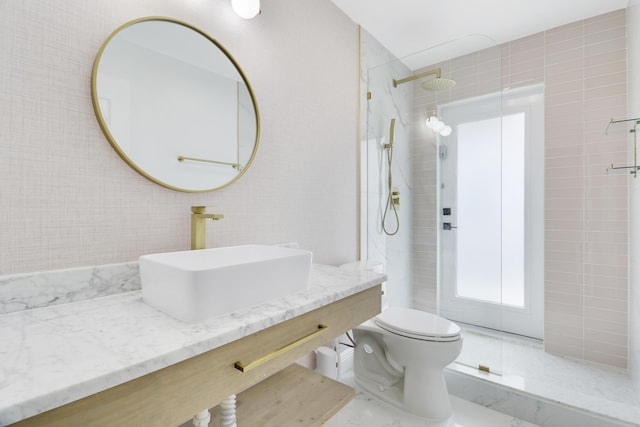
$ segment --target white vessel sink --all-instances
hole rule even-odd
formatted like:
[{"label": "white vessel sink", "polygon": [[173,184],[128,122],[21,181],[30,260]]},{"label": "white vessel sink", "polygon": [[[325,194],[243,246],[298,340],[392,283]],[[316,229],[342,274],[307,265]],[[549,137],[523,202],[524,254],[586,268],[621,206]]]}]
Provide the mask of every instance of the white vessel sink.
[{"label": "white vessel sink", "polygon": [[180,320],[190,321],[230,312],[264,302],[279,297],[308,289],[312,253],[304,250],[264,245],[246,245],[229,247],[143,255],[139,259],[142,293],[144,302]]}]

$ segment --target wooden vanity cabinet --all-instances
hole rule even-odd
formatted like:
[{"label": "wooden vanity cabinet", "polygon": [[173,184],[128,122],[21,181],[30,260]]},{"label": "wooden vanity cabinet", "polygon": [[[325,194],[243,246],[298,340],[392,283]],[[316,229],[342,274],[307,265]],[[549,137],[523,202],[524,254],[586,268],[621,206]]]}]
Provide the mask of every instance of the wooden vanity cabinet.
[{"label": "wooden vanity cabinet", "polygon": [[[229,395],[237,394],[283,370],[312,350],[380,313],[381,285],[373,287],[202,354],[117,386],[13,424],[12,427],[42,426],[53,427],[90,426],[94,427],[151,426],[174,427],[185,422],[201,411],[215,406]],[[257,360],[265,361],[254,368],[242,372],[236,368],[236,363],[247,364]],[[277,381],[286,381],[284,374]],[[314,382],[309,380],[309,387],[313,387]],[[275,357],[264,357],[271,354]]]}]

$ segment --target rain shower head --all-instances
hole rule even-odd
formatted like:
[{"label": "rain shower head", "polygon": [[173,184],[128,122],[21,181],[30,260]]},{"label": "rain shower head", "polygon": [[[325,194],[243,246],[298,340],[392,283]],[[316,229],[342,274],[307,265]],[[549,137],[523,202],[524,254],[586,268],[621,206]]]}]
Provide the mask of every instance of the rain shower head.
[{"label": "rain shower head", "polygon": [[438,77],[433,79],[425,81],[421,85],[422,88],[426,90],[434,90],[436,91],[448,89],[456,85],[456,81],[452,79],[446,78],[442,78]]},{"label": "rain shower head", "polygon": [[393,86],[396,87],[400,84],[419,79],[432,75],[436,75],[434,79],[428,80],[422,83],[422,88],[429,90],[441,90],[448,89],[452,87],[456,84],[455,80],[441,77],[441,68],[435,68],[427,71],[398,80],[393,79]]}]

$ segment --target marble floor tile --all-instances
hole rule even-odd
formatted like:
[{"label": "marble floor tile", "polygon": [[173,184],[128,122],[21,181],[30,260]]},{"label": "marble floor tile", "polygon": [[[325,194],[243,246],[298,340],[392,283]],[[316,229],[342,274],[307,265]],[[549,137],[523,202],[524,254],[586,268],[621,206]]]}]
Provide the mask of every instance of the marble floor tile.
[{"label": "marble floor tile", "polygon": [[361,391],[354,385],[353,378],[349,377],[342,381],[355,387],[357,391],[356,397],[342,409],[323,426],[328,427],[534,427],[535,425],[467,401],[451,395],[453,415],[449,420],[441,422],[430,421],[410,414],[376,399]]},{"label": "marble floor tile", "polygon": [[[460,359],[466,366],[459,364],[451,364],[448,369],[488,381],[553,402],[597,415],[608,417],[635,425],[640,422],[640,402],[635,393],[629,372],[621,368],[555,355],[545,352],[541,341],[524,338],[507,334],[501,334],[464,325],[464,347]],[[499,371],[501,375],[490,375],[468,367],[483,364]]]},{"label": "marble floor tile", "polygon": [[[535,426],[561,426],[600,427],[640,425],[640,402],[634,391],[629,372],[623,369],[545,353],[542,342],[508,334],[497,333],[464,325],[465,342],[461,357],[447,368],[447,381],[454,381],[449,385],[454,413],[453,418],[446,423],[435,423],[413,416],[377,400],[359,391],[356,398],[326,424],[330,427],[366,426],[371,427],[404,427]],[[489,366],[498,374],[482,372],[477,369],[478,364]],[[348,375],[344,381],[353,386],[353,379]]]}]

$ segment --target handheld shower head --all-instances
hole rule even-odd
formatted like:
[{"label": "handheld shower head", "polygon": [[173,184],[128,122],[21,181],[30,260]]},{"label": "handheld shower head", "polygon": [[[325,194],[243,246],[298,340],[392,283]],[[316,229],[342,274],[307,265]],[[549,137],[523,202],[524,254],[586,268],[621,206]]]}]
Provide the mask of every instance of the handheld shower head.
[{"label": "handheld shower head", "polygon": [[383,146],[385,150],[389,150],[393,148],[394,141],[395,127],[395,123],[396,119],[392,117],[390,124],[390,134],[389,143],[384,144]]}]

